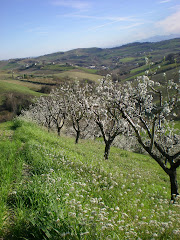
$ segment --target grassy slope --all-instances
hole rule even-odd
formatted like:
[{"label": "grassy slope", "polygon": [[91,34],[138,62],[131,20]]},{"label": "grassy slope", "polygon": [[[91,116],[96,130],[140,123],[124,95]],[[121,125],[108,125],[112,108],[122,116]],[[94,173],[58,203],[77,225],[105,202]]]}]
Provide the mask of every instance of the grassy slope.
[{"label": "grassy slope", "polygon": [[[102,77],[99,75],[95,75],[93,70],[89,69],[88,68],[86,72],[85,70],[87,69],[80,68],[82,69],[73,70],[76,72],[72,72],[71,70],[58,73],[58,71],[50,70],[50,75],[46,73],[45,75],[42,70],[41,74],[35,75],[34,76],[35,72],[32,72],[33,74],[30,72],[26,73],[27,77],[27,79],[23,79],[19,80],[16,78],[19,76],[22,78],[24,74],[22,72],[18,74],[17,72],[12,75],[12,73],[5,71],[0,71],[0,121],[11,120],[14,115],[13,113],[4,108],[4,102],[6,98],[6,94],[11,93],[16,93],[21,95],[25,95],[33,97],[38,97],[44,94],[37,92],[41,90],[42,86],[50,85],[51,86],[57,84],[59,84],[65,81],[64,77],[68,77],[71,81],[78,80],[83,81],[87,80],[92,81],[98,81],[96,80]],[[61,66],[64,71],[66,66]],[[16,101],[16,99],[13,100]]]},{"label": "grassy slope", "polygon": [[93,74],[86,72],[75,70],[71,70],[73,71],[62,72],[64,73],[55,74],[53,75],[60,77],[68,77],[75,80],[81,80],[85,79],[88,80],[88,79],[93,81],[97,81],[97,80],[102,78],[102,76],[95,74]]},{"label": "grassy slope", "polygon": [[99,142],[81,140],[79,145],[74,145],[74,139],[66,137],[57,138],[54,134],[50,134],[32,124],[15,121],[14,123],[8,123],[0,125],[0,140],[6,139],[6,142],[1,141],[1,166],[0,170],[4,177],[1,182],[0,203],[1,208],[0,237],[7,239],[104,239],[146,239],[179,239],[179,220],[180,216],[179,205],[169,205],[170,188],[168,178],[152,159],[147,156],[128,152],[115,148],[111,149],[110,158],[107,162],[102,159],[104,146]]},{"label": "grassy slope", "polygon": [[18,84],[20,82],[16,81],[14,83],[13,79],[12,81],[1,81],[0,79],[0,93],[11,92],[18,92],[29,95],[35,96],[39,96],[41,94],[39,93],[34,91],[25,86]]},{"label": "grassy slope", "polygon": [[2,80],[0,80],[0,105],[3,104],[4,99],[4,95],[7,93],[13,92],[20,93],[35,97],[35,96],[39,97],[38,96],[42,95],[42,93],[36,92],[30,89],[30,85],[21,85],[21,82],[20,85],[18,81]]}]

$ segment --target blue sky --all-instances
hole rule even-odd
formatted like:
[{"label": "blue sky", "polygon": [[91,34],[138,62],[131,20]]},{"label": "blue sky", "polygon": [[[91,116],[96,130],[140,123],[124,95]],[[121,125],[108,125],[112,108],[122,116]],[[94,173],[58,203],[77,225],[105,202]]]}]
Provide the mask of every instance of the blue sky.
[{"label": "blue sky", "polygon": [[158,35],[180,34],[180,0],[0,0],[0,27],[1,31],[0,42],[0,59],[5,59],[22,57],[37,56],[58,51],[64,51],[81,47],[113,47]]}]

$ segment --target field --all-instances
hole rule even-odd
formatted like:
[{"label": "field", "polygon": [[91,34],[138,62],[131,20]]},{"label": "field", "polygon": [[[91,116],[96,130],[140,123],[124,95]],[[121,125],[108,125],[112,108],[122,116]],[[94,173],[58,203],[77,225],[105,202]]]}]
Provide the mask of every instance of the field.
[{"label": "field", "polygon": [[35,96],[39,96],[40,94],[30,89],[34,87],[32,84],[24,83],[26,84],[19,82],[21,81],[11,80],[7,80],[1,81],[0,79],[0,86],[1,84],[0,93],[10,92],[14,91],[12,92],[19,92],[29,95]]},{"label": "field", "polygon": [[89,80],[94,82],[94,81],[96,82],[97,80],[102,78],[102,76],[96,74],[92,74],[87,72],[86,74],[86,72],[74,70],[75,71],[70,71],[57,74],[55,74],[55,76],[62,77],[62,78],[67,77],[68,77],[73,80],[73,79],[76,80]]},{"label": "field", "polygon": [[[0,171],[1,175],[0,184],[0,236],[3,240],[24,239],[87,239],[91,240],[100,239],[141,239],[145,240],[149,239],[176,240],[180,238],[180,204],[170,204],[170,186],[168,177],[149,156],[129,152],[113,147],[111,149],[109,160],[105,161],[103,157],[104,146],[101,141],[81,140],[79,144],[74,144],[74,138],[63,136],[59,138],[53,133],[49,133],[45,130],[31,123],[16,120],[12,122],[7,122],[0,125],[0,159]],[[178,170],[178,182],[180,179]]]},{"label": "field", "polygon": [[[5,65],[0,62],[0,122],[3,122],[7,120],[11,120],[17,113],[17,109],[27,107],[27,104],[23,104],[26,100],[26,95],[28,99],[30,99],[49,93],[53,87],[57,87],[63,83],[67,84],[67,83],[75,81],[88,82],[95,82],[103,76],[95,74],[97,70],[67,66],[62,64],[56,65],[51,65],[47,64],[42,67],[37,66],[37,69],[30,67],[26,69],[18,69],[14,70],[9,68],[16,67],[18,63],[14,63]],[[6,103],[12,94],[14,99],[13,101],[10,99],[12,106],[13,102],[17,105],[15,108],[16,110],[12,110],[13,106],[7,108]],[[22,64],[18,66],[22,68]]]}]

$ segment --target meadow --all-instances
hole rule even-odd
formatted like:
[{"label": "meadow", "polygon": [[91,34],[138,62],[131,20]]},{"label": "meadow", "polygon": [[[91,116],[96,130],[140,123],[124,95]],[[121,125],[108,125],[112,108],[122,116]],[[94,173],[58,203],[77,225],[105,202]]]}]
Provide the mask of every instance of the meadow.
[{"label": "meadow", "polygon": [[[180,236],[180,218],[179,203],[170,204],[170,191],[169,180],[166,175],[149,156],[125,151],[112,146],[109,160],[104,160],[103,156],[104,146],[100,140],[81,140],[78,145],[74,143],[74,139],[66,136],[57,137],[55,133],[49,133],[44,129],[32,123],[25,122],[18,118],[13,121],[0,124],[0,173],[1,177],[0,182],[0,236],[3,240],[24,239],[93,239],[129,239],[144,239],[169,239],[178,240]],[[178,168],[178,182],[180,172]]]}]

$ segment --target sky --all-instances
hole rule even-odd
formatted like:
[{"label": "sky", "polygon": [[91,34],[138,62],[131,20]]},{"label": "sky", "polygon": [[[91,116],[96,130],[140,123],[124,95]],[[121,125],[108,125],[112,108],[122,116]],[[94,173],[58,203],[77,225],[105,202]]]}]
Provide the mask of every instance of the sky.
[{"label": "sky", "polygon": [[77,48],[99,47],[103,48],[117,46],[128,43],[141,40],[158,35],[180,34],[180,0],[0,0],[0,60],[15,58],[32,57],[60,51],[65,51]]}]

